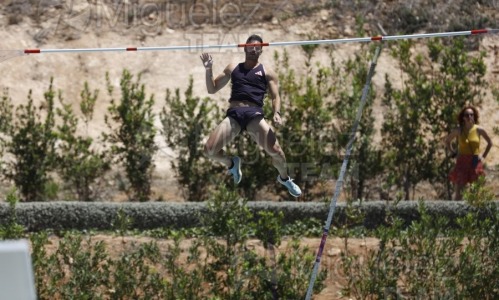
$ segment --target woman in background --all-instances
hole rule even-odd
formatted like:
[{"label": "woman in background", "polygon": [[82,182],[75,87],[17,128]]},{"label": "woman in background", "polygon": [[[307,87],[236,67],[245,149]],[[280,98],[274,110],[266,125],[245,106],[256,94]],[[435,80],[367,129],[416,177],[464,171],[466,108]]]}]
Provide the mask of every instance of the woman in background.
[{"label": "woman in background", "polygon": [[[492,146],[492,142],[486,131],[482,127],[478,126],[479,122],[479,114],[477,109],[472,106],[465,106],[460,112],[458,116],[459,127],[455,129],[446,137],[445,142],[447,149],[457,156],[456,165],[449,175],[449,180],[455,184],[455,200],[462,200],[462,193],[463,189],[466,185],[475,181],[481,176],[485,176],[483,165],[483,161],[488,154]],[[480,154],[480,145],[481,137],[483,137],[487,144],[483,154]],[[453,139],[457,139],[458,149],[453,149],[451,143]]]}]

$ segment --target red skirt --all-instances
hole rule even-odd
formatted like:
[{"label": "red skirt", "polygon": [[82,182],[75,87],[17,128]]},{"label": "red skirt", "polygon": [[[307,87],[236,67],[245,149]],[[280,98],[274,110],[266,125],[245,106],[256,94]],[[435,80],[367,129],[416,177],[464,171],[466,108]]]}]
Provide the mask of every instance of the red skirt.
[{"label": "red skirt", "polygon": [[463,185],[474,182],[481,176],[485,176],[483,164],[481,160],[478,163],[474,169],[472,163],[473,159],[473,155],[458,155],[456,165],[452,171],[450,172],[449,177],[450,181],[454,183],[454,184]]}]

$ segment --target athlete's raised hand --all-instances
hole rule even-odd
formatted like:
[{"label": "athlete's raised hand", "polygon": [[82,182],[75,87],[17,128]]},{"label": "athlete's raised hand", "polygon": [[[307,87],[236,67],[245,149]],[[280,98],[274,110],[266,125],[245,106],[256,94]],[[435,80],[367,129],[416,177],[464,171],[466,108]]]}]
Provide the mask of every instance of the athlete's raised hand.
[{"label": "athlete's raised hand", "polygon": [[200,57],[202,61],[205,68],[207,69],[211,69],[213,64],[213,60],[210,54],[206,53],[202,53]]}]

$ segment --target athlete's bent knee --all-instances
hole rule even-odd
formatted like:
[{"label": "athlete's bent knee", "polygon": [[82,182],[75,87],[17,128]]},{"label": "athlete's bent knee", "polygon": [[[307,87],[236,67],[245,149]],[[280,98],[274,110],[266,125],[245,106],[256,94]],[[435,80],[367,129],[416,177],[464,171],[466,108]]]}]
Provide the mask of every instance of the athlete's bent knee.
[{"label": "athlete's bent knee", "polygon": [[284,156],[284,153],[282,149],[279,145],[274,145],[274,146],[269,148],[268,151],[270,155],[275,156]]},{"label": "athlete's bent knee", "polygon": [[211,145],[205,144],[204,147],[204,152],[205,156],[210,157],[214,156],[216,153],[216,152],[213,146]]}]

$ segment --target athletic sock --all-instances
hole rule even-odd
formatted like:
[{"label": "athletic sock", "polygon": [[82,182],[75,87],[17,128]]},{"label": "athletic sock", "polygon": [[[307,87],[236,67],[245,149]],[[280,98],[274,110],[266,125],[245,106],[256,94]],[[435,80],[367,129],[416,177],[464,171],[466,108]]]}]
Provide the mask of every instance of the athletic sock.
[{"label": "athletic sock", "polygon": [[234,162],[232,158],[231,159],[231,166],[228,168],[229,170],[233,168],[234,166]]},{"label": "athletic sock", "polygon": [[279,174],[280,179],[284,182],[288,181],[290,177],[289,178],[289,175],[287,179],[283,179]]}]

